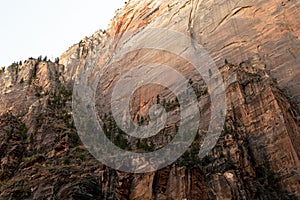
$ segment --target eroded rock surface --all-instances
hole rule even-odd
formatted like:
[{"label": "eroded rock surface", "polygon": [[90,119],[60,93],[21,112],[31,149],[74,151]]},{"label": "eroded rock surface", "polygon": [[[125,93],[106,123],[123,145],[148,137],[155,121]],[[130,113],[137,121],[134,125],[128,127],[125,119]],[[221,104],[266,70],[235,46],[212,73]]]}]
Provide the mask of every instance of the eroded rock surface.
[{"label": "eroded rock surface", "polygon": [[[116,15],[106,31],[98,31],[92,36],[73,46],[62,55],[59,64],[32,58],[20,64],[15,64],[0,73],[0,157],[1,161],[0,180],[0,197],[5,199],[198,199],[300,199],[300,193],[300,148],[300,131],[298,119],[299,113],[299,44],[300,25],[298,17],[299,1],[293,0],[280,2],[267,0],[251,1],[161,1],[155,0],[128,2]],[[110,68],[105,69],[98,86],[96,102],[96,110],[106,126],[106,133],[114,143],[120,146],[127,145],[133,151],[139,152],[152,151],[161,147],[176,134],[176,127],[178,103],[170,91],[160,87],[150,85],[137,91],[133,95],[131,105],[131,116],[137,124],[147,123],[149,106],[159,101],[170,114],[170,124],[150,143],[143,141],[131,140],[118,130],[111,117],[109,99],[117,80],[137,63],[161,62],[175,68],[188,78],[192,87],[196,91],[199,108],[202,114],[199,130],[194,142],[184,155],[173,164],[155,172],[142,174],[132,174],[117,171],[103,165],[88,153],[77,134],[72,117],[72,87],[78,70],[85,69],[89,66],[102,67],[103,63],[116,61],[114,55],[126,44],[135,45],[136,37],[148,39],[142,30],[135,30],[146,27],[169,28],[188,35],[208,50],[220,71],[224,80],[226,88],[227,113],[224,128],[215,148],[201,160],[196,157],[210,120],[210,107],[209,92],[201,76],[195,76],[193,67],[186,61],[167,52],[141,51],[129,54]],[[123,33],[130,30],[134,32],[124,43]]]}]

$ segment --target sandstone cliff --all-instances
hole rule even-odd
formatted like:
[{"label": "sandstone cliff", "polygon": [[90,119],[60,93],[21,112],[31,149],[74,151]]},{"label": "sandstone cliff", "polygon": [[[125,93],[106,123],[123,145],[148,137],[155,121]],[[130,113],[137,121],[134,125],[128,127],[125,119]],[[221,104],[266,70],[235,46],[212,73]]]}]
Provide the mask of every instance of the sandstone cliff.
[{"label": "sandstone cliff", "polygon": [[[59,63],[30,58],[21,64],[15,64],[0,73],[0,90],[1,94],[0,115],[0,157],[1,161],[0,180],[0,198],[7,199],[247,199],[300,199],[300,149],[299,105],[299,66],[300,48],[299,37],[300,31],[298,15],[299,2],[293,0],[280,2],[266,0],[254,1],[168,1],[148,0],[146,1],[129,1],[116,15],[106,31],[97,31],[93,36],[85,38],[62,55]],[[203,78],[193,75],[193,67],[183,59],[175,58],[168,52],[142,51],[128,55],[106,71],[99,82],[96,103],[96,108],[107,129],[106,133],[119,147],[124,145],[137,152],[152,151],[158,148],[176,134],[176,116],[178,104],[169,91],[157,86],[149,86],[134,93],[131,104],[132,116],[138,123],[147,123],[148,108],[157,101],[157,93],[171,117],[171,123],[150,143],[146,140],[130,140],[117,129],[110,112],[110,94],[120,76],[131,68],[132,63],[162,62],[177,69],[188,78],[197,95],[198,103],[203,119],[199,125],[199,132],[190,148],[173,164],[157,171],[143,174],[134,174],[117,171],[102,164],[89,154],[78,136],[72,117],[72,87],[79,70],[93,64],[100,68],[106,61],[113,61],[118,49],[122,49],[125,33],[129,31],[133,32],[126,41],[134,46],[135,38],[148,38],[140,28],[144,27],[169,28],[188,35],[208,50],[220,71],[226,87],[227,115],[222,134],[213,150],[201,160],[197,156],[211,114],[209,92]],[[97,55],[97,61],[93,60],[93,55]]]}]

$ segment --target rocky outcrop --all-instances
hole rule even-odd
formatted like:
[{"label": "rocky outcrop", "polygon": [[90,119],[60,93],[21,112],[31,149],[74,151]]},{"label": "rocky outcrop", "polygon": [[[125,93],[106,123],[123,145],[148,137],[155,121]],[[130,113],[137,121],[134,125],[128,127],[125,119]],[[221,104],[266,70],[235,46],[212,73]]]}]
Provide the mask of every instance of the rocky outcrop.
[{"label": "rocky outcrop", "polygon": [[[55,81],[48,87],[42,87],[38,95],[33,95],[35,100],[24,102],[23,107],[31,102],[26,114],[16,112],[19,108],[17,103],[12,109],[10,114],[3,114],[1,118],[1,140],[2,148],[1,166],[2,173],[1,196],[6,199],[40,199],[44,198],[73,199],[260,199],[297,199],[299,194],[299,135],[299,130],[292,107],[273,81],[265,71],[253,66],[253,61],[249,60],[238,65],[227,64],[220,69],[227,86],[228,115],[222,135],[213,151],[202,160],[197,157],[197,150],[200,143],[194,142],[191,147],[176,163],[159,171],[145,174],[131,174],[115,171],[104,166],[92,157],[82,145],[77,135],[70,113],[71,91],[59,80],[63,79],[63,75],[58,75],[56,79],[45,78],[47,73],[38,73],[33,82],[38,85],[43,83],[44,77],[48,82]],[[25,80],[24,83],[18,83],[10,87],[12,91],[10,95],[23,93],[16,89],[22,84],[27,88],[36,87]],[[31,60],[38,63],[37,71],[42,70],[44,61]],[[59,69],[60,65],[48,63],[46,68],[50,70],[54,66]],[[200,99],[207,99],[209,93],[203,93]],[[30,66],[23,71],[31,71]]]},{"label": "rocky outcrop", "polygon": [[[299,100],[300,92],[299,87],[300,44],[299,40],[300,30],[298,16],[299,1],[293,0],[278,2],[268,0],[252,1],[225,1],[220,0],[214,1],[209,1],[189,0],[180,2],[176,1],[163,1],[149,0],[142,2],[131,0],[121,9],[116,12],[116,15],[109,25],[107,31],[103,33],[96,32],[94,36],[82,40],[84,44],[91,47],[91,44],[97,44],[101,41],[106,41],[107,37],[102,36],[95,40],[95,35],[117,36],[110,44],[106,44],[103,53],[102,60],[106,60],[112,53],[116,44],[123,45],[118,43],[126,32],[139,30],[146,27],[165,28],[181,32],[191,37],[208,51],[218,66],[222,65],[225,59],[233,63],[240,63],[251,57],[257,66],[264,68],[269,71],[272,78],[276,79],[280,88],[290,100],[296,110],[297,119],[300,114]],[[73,70],[78,66],[80,56],[79,52],[83,52],[83,48],[81,42],[71,48],[62,55],[62,64]],[[111,52],[107,53],[107,46],[109,46]],[[130,38],[134,41],[135,37]]]},{"label": "rocky outcrop", "polygon": [[[234,63],[239,63],[251,57],[255,58],[256,64],[263,63],[263,67],[270,71],[270,75],[277,80],[280,88],[288,95],[295,107],[299,110],[299,86],[300,44],[299,40],[300,32],[300,28],[298,16],[299,2],[295,0],[281,1],[272,1],[268,0],[250,1],[221,0],[207,1],[194,0],[180,1],[164,1],[148,0],[145,2],[133,1],[128,3],[121,11],[119,11],[108,29],[108,33],[113,35],[149,25],[149,26],[159,28],[166,28],[179,31],[190,36],[207,49],[218,66],[222,65],[225,59]],[[297,115],[299,118],[299,111]]]},{"label": "rocky outcrop", "polygon": [[[9,199],[200,199],[300,199],[300,165],[299,160],[300,128],[297,119],[299,115],[299,89],[297,81],[299,77],[299,25],[296,12],[299,5],[297,1],[278,2],[265,0],[255,1],[163,1],[152,0],[142,1],[132,0],[127,3],[123,9],[119,10],[106,31],[98,31],[92,36],[73,46],[62,55],[58,64],[31,58],[20,64],[14,64],[0,73],[0,157],[1,161],[0,180],[0,198]],[[134,174],[116,171],[102,164],[89,154],[78,136],[72,117],[72,87],[79,69],[85,69],[89,66],[101,67],[106,62],[117,62],[115,56],[124,45],[125,32],[132,30],[132,35],[126,39],[126,44],[135,45],[136,38],[147,38],[144,31],[139,31],[145,27],[169,28],[188,35],[207,49],[218,66],[226,87],[227,115],[222,133],[214,149],[202,159],[197,156],[210,121],[211,108],[210,92],[202,78],[194,75],[193,67],[187,61],[168,52],[144,51],[134,52],[125,56],[114,65],[104,70],[97,89],[96,107],[99,117],[103,120],[107,136],[118,146],[137,152],[147,152],[160,148],[176,134],[179,105],[174,96],[168,89],[155,85],[149,85],[134,92],[130,104],[131,116],[138,125],[146,124],[149,119],[148,111],[151,105],[160,102],[168,112],[170,119],[169,124],[150,142],[146,140],[128,139],[117,127],[111,115],[109,103],[113,89],[121,75],[130,70],[137,63],[163,63],[176,69],[189,79],[189,84],[196,92],[198,103],[202,118],[197,136],[189,149],[173,164],[157,171],[141,174]]]}]

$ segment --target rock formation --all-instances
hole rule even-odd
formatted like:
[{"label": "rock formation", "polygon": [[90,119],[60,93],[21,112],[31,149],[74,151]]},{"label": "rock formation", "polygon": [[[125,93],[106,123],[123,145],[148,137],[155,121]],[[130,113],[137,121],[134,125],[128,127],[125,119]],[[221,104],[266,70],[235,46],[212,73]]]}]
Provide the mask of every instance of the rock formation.
[{"label": "rock formation", "polygon": [[[119,10],[106,31],[98,31],[90,37],[85,38],[62,54],[59,63],[30,58],[21,64],[16,63],[0,72],[0,165],[0,199],[198,199],[300,199],[300,128],[299,124],[300,108],[299,88],[300,68],[300,46],[299,39],[300,31],[298,13],[300,2],[292,0],[278,2],[269,0],[249,1],[204,1],[194,0],[186,1],[132,0]],[[190,84],[196,92],[198,103],[202,116],[198,133],[189,149],[173,164],[158,171],[140,174],[126,173],[109,168],[97,160],[88,152],[78,136],[72,116],[72,93],[73,85],[79,70],[94,65],[101,68],[105,62],[117,63],[103,71],[97,88],[96,109],[106,128],[106,134],[117,145],[138,152],[152,151],[160,148],[176,134],[178,103],[171,92],[157,85],[150,85],[133,93],[131,105],[131,116],[137,124],[147,123],[149,107],[159,101],[170,114],[171,122],[150,144],[148,140],[131,140],[118,130],[110,112],[110,96],[118,79],[136,63],[160,62],[175,68],[190,80]],[[115,56],[126,44],[135,45],[136,38],[148,38],[143,29],[148,27],[171,29],[187,35],[204,47],[214,60],[224,80],[226,91],[227,113],[223,131],[214,149],[202,159],[197,157],[204,134],[210,119],[211,109],[210,92],[201,76],[194,76],[193,68],[187,61],[168,52],[163,53],[152,50],[133,52],[118,61]]]}]

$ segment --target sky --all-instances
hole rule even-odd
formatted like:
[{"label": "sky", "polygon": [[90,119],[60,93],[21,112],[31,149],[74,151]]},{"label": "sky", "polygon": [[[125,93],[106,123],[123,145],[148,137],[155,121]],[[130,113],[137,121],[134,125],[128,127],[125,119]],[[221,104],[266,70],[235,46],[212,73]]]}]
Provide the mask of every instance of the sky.
[{"label": "sky", "polygon": [[46,56],[53,60],[58,57],[71,46],[77,43],[86,36],[90,36],[96,31],[100,29],[105,29],[110,21],[114,16],[115,11],[119,8],[123,7],[125,0],[1,0],[0,13],[0,67],[4,66],[8,66],[13,62],[23,61],[30,57]]}]

